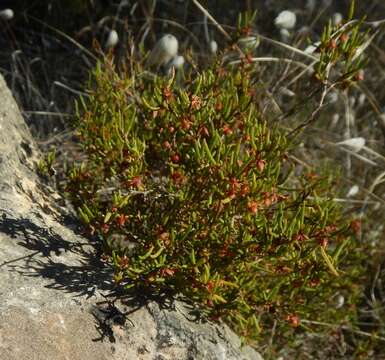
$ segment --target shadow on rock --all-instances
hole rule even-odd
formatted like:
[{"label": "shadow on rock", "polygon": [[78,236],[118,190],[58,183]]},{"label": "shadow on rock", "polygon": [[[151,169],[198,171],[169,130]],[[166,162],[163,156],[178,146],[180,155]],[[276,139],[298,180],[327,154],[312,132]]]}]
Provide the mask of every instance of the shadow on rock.
[{"label": "shadow on rock", "polygon": [[[32,251],[24,256],[10,260],[0,264],[0,268],[6,266],[14,271],[16,271],[24,276],[37,277],[41,277],[53,280],[52,284],[46,285],[47,288],[61,290],[81,296],[91,297],[95,293],[96,289],[103,291],[110,291],[113,289],[112,274],[112,270],[106,266],[92,250],[91,244],[88,242],[81,243],[68,241],[59,235],[37,225],[28,219],[15,219],[5,218],[0,224],[0,231],[17,240],[18,245]],[[23,264],[14,264],[18,262]],[[87,247],[87,251],[83,249]]]}]

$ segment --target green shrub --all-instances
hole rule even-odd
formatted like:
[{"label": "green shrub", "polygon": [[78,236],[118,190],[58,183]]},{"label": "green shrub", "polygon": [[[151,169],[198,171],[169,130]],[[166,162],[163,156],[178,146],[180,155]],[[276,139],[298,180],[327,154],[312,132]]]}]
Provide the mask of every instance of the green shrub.
[{"label": "green shrub", "polygon": [[[276,331],[282,332],[312,328],[310,324],[305,325],[301,320],[310,318],[315,321],[342,320],[354,315],[354,298],[359,289],[351,283],[361,272],[353,250],[356,245],[346,222],[332,200],[332,188],[329,175],[300,171],[290,157],[290,145],[285,134],[265,121],[259,106],[265,95],[257,83],[258,75],[247,62],[229,69],[219,64],[199,73],[185,74],[185,83],[179,86],[174,77],[147,79],[140,69],[119,71],[108,60],[98,66],[93,76],[92,93],[83,105],[78,121],[79,136],[84,147],[86,160],[71,170],[66,188],[90,232],[101,237],[105,254],[115,269],[115,282],[126,289],[141,288],[157,294],[165,291],[180,295],[188,301],[199,305],[203,313],[214,319],[223,319],[245,338],[254,339],[270,334],[269,328],[276,324]],[[334,296],[337,290],[345,296],[346,307],[336,309]]]}]

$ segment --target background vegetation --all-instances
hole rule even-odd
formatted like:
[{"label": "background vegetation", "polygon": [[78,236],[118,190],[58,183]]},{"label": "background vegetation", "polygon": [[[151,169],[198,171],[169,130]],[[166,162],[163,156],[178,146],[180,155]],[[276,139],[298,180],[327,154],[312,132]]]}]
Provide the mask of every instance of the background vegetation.
[{"label": "background vegetation", "polygon": [[[339,74],[346,73],[346,63],[338,62],[330,82],[326,88],[309,74],[311,63],[317,60],[303,53],[309,43],[320,41],[322,30],[334,13],[339,10],[347,18],[349,2],[317,2],[312,10],[310,2],[290,2],[290,6],[297,14],[297,25],[288,38],[282,39],[273,19],[288,6],[287,2],[275,1],[216,2],[210,1],[200,3],[216,20],[216,25],[191,1],[49,2],[11,2],[15,12],[14,20],[3,21],[2,51],[0,66],[44,151],[57,144],[56,180],[61,187],[68,168],[63,160],[76,161],[91,159],[91,172],[102,174],[100,178],[73,181],[71,185],[85,184],[94,188],[73,189],[74,193],[84,195],[106,187],[106,180],[111,180],[111,174],[100,172],[103,161],[96,161],[108,146],[119,144],[119,140],[96,142],[103,135],[81,125],[86,146],[98,144],[85,155],[79,145],[79,138],[69,121],[75,111],[72,101],[82,94],[92,114],[98,114],[100,103],[115,104],[111,116],[126,103],[99,97],[102,93],[119,94],[118,89],[105,87],[122,85],[149,103],[134,101],[127,111],[142,120],[152,118],[154,109],[164,105],[168,80],[152,80],[152,76],[138,78],[146,53],[164,32],[174,33],[180,42],[180,53],[185,56],[186,96],[195,92],[200,96],[210,98],[209,86],[197,92],[195,83],[189,76],[210,67],[216,72],[209,42],[215,39],[219,48],[218,58],[237,62],[240,56],[232,46],[247,24],[237,29],[237,16],[242,11],[258,9],[257,15],[248,28],[247,35],[259,35],[260,46],[249,55],[251,84],[256,93],[252,97],[260,126],[271,130],[277,149],[261,148],[262,159],[268,164],[279,163],[280,169],[267,165],[260,180],[265,193],[277,189],[277,195],[287,196],[274,174],[284,174],[292,164],[296,178],[308,174],[301,187],[318,181],[314,174],[326,174],[322,169],[331,168],[342,173],[325,192],[325,208],[341,206],[338,228],[330,228],[332,243],[350,220],[351,250],[345,252],[346,273],[337,280],[330,276],[330,266],[318,252],[317,259],[326,278],[317,292],[318,302],[289,302],[298,292],[295,281],[313,280],[300,271],[296,261],[284,263],[272,253],[265,257],[270,267],[279,272],[278,281],[283,280],[277,291],[285,305],[276,312],[264,298],[264,307],[257,310],[269,321],[258,331],[259,341],[255,346],[268,358],[383,358],[384,324],[383,270],[384,212],[384,93],[381,86],[384,75],[383,29],[380,20],[385,6],[379,1],[357,4],[355,18],[367,17],[361,29],[363,36],[361,45],[367,43],[364,54],[369,61],[360,77],[361,81],[344,86]],[[164,149],[165,133],[158,138],[145,139],[153,148],[146,158],[138,156],[130,177],[161,171],[174,176],[174,183],[165,185],[168,192],[180,194],[177,172],[194,180],[187,189],[212,189],[221,194],[238,189],[232,178],[226,175],[220,189],[197,183],[193,176],[199,169],[199,162],[177,164]],[[169,229],[157,229],[155,221],[151,228],[158,235],[147,234],[135,260],[147,270],[160,270],[149,282],[165,279],[171,289],[181,290],[177,273],[171,266],[157,267],[154,256],[158,237],[167,242],[166,233],[173,239]],[[96,234],[109,220],[114,224],[101,236],[105,239],[103,252],[108,256],[113,254],[107,235],[122,224],[131,213],[122,205],[118,212],[107,212],[109,203],[100,198],[89,206],[87,201]],[[115,71],[94,70],[97,61],[107,49],[103,46],[112,28],[119,33],[119,45],[113,50]],[[213,295],[228,296],[232,288],[220,289],[208,279],[199,278],[198,291],[190,289],[187,295],[200,301],[213,300]],[[168,264],[176,264],[182,279],[196,276],[182,259],[191,258],[191,253],[180,256],[177,246],[170,253],[176,254]],[[118,275],[135,282],[137,278],[124,267],[124,252],[115,251],[113,258]],[[137,142],[126,149],[143,155],[143,135],[148,129],[137,130],[138,123],[132,128]],[[252,200],[246,197],[228,210],[227,220],[239,212],[239,205],[253,214]],[[231,309],[216,297],[214,310],[209,306],[209,314],[215,316]],[[106,168],[119,174],[122,159],[117,152],[108,156],[117,163],[108,163]],[[287,134],[298,128],[290,150],[276,133]],[[147,203],[133,197],[134,207],[144,213],[148,206],[159,207],[159,202]],[[235,72],[217,85],[233,93]],[[143,186],[157,192],[164,191],[153,175]],[[176,101],[183,97],[176,82],[170,82],[170,96]],[[346,146],[340,142],[353,138],[366,140],[358,147]],[[222,162],[224,152],[209,141],[209,152],[214,152]],[[199,125],[209,126],[206,115],[214,105],[199,114]],[[172,119],[158,114],[160,123],[181,122],[178,113]],[[215,281],[225,280],[219,270],[224,267],[221,261],[210,263],[219,274]],[[193,210],[203,218],[209,214],[200,202]],[[312,187],[308,195],[309,207],[320,192]],[[237,140],[235,131],[225,145],[234,150]],[[176,149],[182,154],[193,154],[193,149],[186,145]],[[182,228],[192,221],[187,217],[181,217],[177,226]],[[300,207],[295,190],[287,201]],[[309,249],[320,251],[324,244],[312,241]],[[89,71],[94,71],[94,83],[86,87]],[[258,221],[267,216],[268,210],[258,211]],[[144,264],[140,257],[147,256],[152,240],[154,247]],[[213,239],[211,252],[216,252],[219,241]],[[84,173],[73,171],[72,180],[78,179]],[[283,254],[292,251],[291,246],[283,245]],[[327,51],[333,63],[333,44]],[[224,123],[218,123],[216,132],[223,131]],[[185,189],[182,196],[197,196]],[[333,258],[336,247],[327,248]],[[94,116],[91,121],[102,121],[101,116]],[[288,160],[283,161],[282,156],[288,150]],[[144,230],[136,227],[128,229],[132,232]],[[322,298],[330,300],[321,308]],[[239,252],[246,244],[236,244]],[[149,155],[160,152],[159,159]],[[109,186],[116,188],[121,179]],[[160,99],[150,96],[159,92]],[[76,194],[79,206],[84,205]],[[137,181],[129,186],[141,186]],[[354,285],[348,274],[354,275]],[[199,258],[210,258],[206,253]],[[155,125],[155,133],[161,133]]]}]

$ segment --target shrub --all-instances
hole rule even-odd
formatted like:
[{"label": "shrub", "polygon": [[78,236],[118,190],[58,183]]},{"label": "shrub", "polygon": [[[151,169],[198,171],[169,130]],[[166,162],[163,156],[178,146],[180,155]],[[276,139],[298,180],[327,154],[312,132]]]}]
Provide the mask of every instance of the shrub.
[{"label": "shrub", "polygon": [[[199,305],[203,313],[214,319],[223,319],[244,338],[255,339],[271,333],[263,329],[276,325],[276,332],[299,328],[309,330],[312,326],[301,321],[310,318],[315,321],[346,319],[354,315],[354,299],[359,289],[351,283],[361,274],[354,250],[355,243],[346,221],[332,200],[332,184],[329,175],[301,171],[289,157],[291,144],[284,132],[268,123],[262,114],[261,107],[265,94],[257,81],[258,75],[247,61],[233,67],[226,67],[218,63],[199,73],[186,74],[182,85],[174,77],[148,79],[140,69],[116,71],[110,58],[99,64],[93,75],[92,94],[83,103],[78,122],[79,135],[87,160],[71,169],[66,189],[78,209],[79,215],[91,233],[99,235],[103,242],[104,254],[115,269],[115,282],[126,289],[139,288],[158,294],[165,292],[178,294],[188,301]],[[335,299],[336,289],[344,295],[347,306],[336,310]]]}]

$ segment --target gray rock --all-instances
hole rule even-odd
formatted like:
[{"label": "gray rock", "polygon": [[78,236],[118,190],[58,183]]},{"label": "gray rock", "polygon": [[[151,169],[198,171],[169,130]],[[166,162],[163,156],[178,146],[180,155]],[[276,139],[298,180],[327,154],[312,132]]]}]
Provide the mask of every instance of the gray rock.
[{"label": "gray rock", "polygon": [[240,348],[240,339],[225,325],[194,320],[189,307],[181,301],[166,302],[141,300],[139,295],[114,301],[105,298],[113,289],[111,270],[98,260],[94,249],[87,240],[76,233],[76,224],[66,223],[64,215],[68,215],[68,210],[56,205],[60,197],[54,190],[41,183],[35,171],[39,158],[39,152],[8,88],[0,75],[0,360],[7,360],[72,360],[101,359],[147,360],[219,359],[244,359],[252,360],[261,359],[260,355],[249,347]]}]

